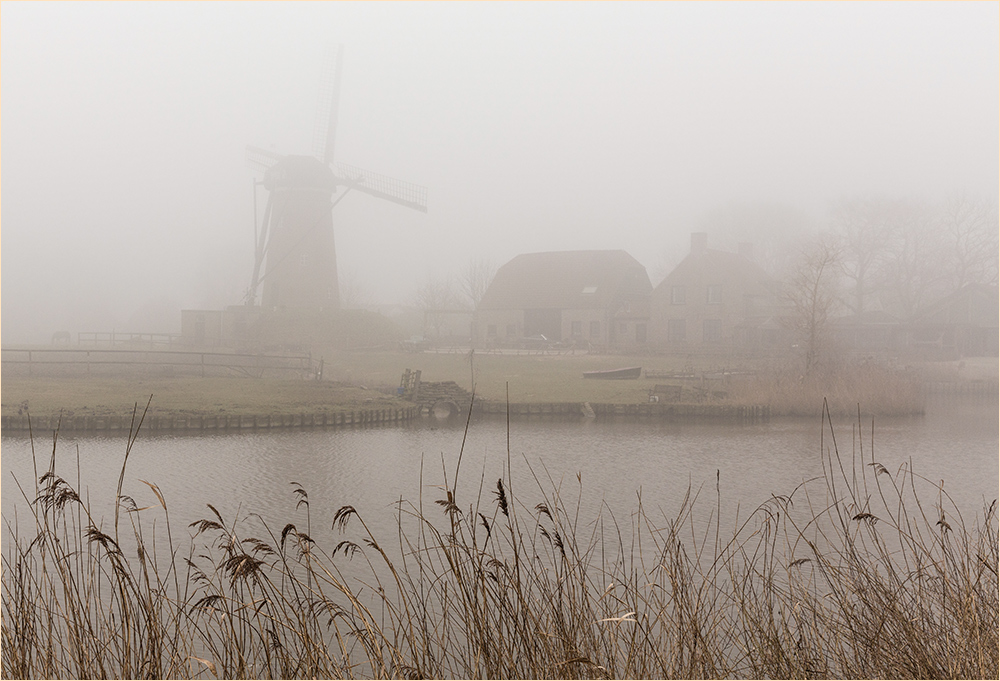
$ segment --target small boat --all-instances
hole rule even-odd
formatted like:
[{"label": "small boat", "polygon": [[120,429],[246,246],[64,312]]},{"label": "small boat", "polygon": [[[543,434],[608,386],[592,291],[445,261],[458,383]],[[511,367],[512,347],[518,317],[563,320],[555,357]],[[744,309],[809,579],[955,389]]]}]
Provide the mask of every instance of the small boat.
[{"label": "small boat", "polygon": [[641,367],[629,367],[620,369],[606,370],[599,370],[583,372],[583,378],[588,379],[615,380],[630,380],[640,378],[641,372]]}]

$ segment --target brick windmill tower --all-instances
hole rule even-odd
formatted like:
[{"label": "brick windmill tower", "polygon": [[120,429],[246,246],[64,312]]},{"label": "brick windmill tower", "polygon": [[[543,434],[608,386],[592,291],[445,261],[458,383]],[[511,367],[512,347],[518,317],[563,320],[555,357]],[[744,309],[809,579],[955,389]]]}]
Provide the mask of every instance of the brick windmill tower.
[{"label": "brick windmill tower", "polygon": [[282,155],[252,146],[247,146],[247,162],[250,167],[263,173],[261,184],[267,191],[267,203],[257,231],[254,270],[246,302],[256,306],[259,294],[261,311],[284,310],[321,312],[339,309],[340,303],[332,209],[353,190],[426,213],[427,188],[334,161],[343,49],[338,47],[326,99],[329,109],[324,134],[317,135],[318,149],[316,155]]}]

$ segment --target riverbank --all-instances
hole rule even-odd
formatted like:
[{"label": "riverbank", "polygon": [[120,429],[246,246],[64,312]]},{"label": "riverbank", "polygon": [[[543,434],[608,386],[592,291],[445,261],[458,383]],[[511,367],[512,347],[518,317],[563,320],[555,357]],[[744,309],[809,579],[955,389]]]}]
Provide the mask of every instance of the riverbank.
[{"label": "riverbank", "polygon": [[4,377],[0,413],[4,430],[27,430],[29,413],[33,429],[40,431],[55,429],[58,425],[71,430],[128,430],[134,408],[141,416],[148,402],[149,408],[144,426],[150,430],[219,429],[337,425],[397,421],[412,417],[416,404],[368,388],[330,381],[233,377],[154,377],[134,375]]},{"label": "riverbank", "polygon": [[[414,406],[393,408],[327,411],[293,414],[217,415],[200,415],[178,416],[171,414],[146,416],[141,422],[141,429],[154,432],[169,431],[235,431],[255,429],[318,427],[335,427],[397,423],[407,421],[419,415],[419,408]],[[81,415],[67,416],[63,414],[55,416],[30,417],[26,415],[1,417],[3,431],[28,433],[50,432],[55,430],[78,432],[127,432],[134,427],[131,412],[126,415],[95,416]]]},{"label": "riverbank", "polygon": [[[732,370],[705,363],[697,365],[676,357],[629,357],[590,355],[483,355],[464,352],[432,353],[353,352],[333,354],[325,360],[324,380],[154,375],[154,371],[52,376],[4,375],[1,413],[3,430],[27,430],[28,413],[36,430],[52,430],[60,420],[63,428],[86,431],[127,430],[136,404],[142,410],[152,395],[146,425],[149,429],[195,430],[324,426],[403,421],[429,409],[395,395],[404,369],[420,369],[425,382],[453,381],[467,390],[473,386],[484,413],[505,413],[509,403],[513,415],[586,413],[588,403],[597,416],[615,414],[685,418],[732,418],[736,415],[818,416],[826,399],[833,414],[862,413],[883,416],[921,413],[927,386],[982,389],[985,394],[996,393],[996,358],[897,371],[873,366],[850,367],[808,378],[761,362]],[[636,380],[586,380],[582,372],[641,365],[644,374]]]},{"label": "riverbank", "polygon": [[[637,406],[654,400],[693,404],[719,404],[733,407],[757,405],[766,406],[774,416],[819,416],[826,401],[832,414],[856,414],[860,403],[862,412],[878,417],[922,414],[926,382],[933,381],[941,392],[985,381],[996,385],[998,358],[971,358],[958,362],[942,362],[889,367],[878,364],[847,363],[804,377],[795,362],[681,355],[637,356],[538,353],[526,355],[471,353],[465,352],[415,354],[372,352],[341,353],[326,357],[325,374],[349,383],[364,381],[366,385],[396,385],[404,369],[421,369],[425,381],[451,380],[468,389],[474,384],[476,396],[492,402],[524,404],[595,403]],[[641,378],[634,380],[587,380],[583,372],[623,368],[642,367]]]}]

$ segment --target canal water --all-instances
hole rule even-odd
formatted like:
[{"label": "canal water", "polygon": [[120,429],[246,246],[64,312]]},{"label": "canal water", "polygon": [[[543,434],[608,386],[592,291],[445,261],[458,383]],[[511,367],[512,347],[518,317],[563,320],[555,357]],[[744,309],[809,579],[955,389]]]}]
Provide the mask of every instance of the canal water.
[{"label": "canal water", "polygon": [[[309,495],[313,536],[333,541],[332,516],[341,505],[353,505],[377,535],[395,539],[394,507],[401,498],[438,515],[444,479],[453,480],[460,459],[458,506],[468,509],[478,498],[492,516],[493,491],[509,465],[514,497],[528,509],[556,493],[571,511],[581,502],[581,523],[599,511],[627,521],[641,500],[645,512],[674,516],[689,489],[707,514],[719,506],[728,520],[743,516],[773,495],[788,495],[800,482],[823,474],[823,457],[834,451],[830,424],[815,419],[774,419],[765,423],[675,423],[638,419],[514,419],[482,416],[471,421],[426,419],[393,426],[184,435],[140,433],[128,459],[123,489],[140,507],[155,506],[143,514],[159,513],[156,498],[142,480],[157,484],[168,505],[175,534],[196,519],[210,517],[209,503],[228,521],[262,518],[277,532],[289,521],[302,527],[307,519],[293,492],[297,482]],[[875,419],[857,418],[835,418],[831,429],[849,477],[852,461],[878,462],[894,475],[904,465],[936,484],[942,482],[970,525],[998,495],[998,410],[996,400],[974,396],[929,396],[925,416]],[[55,444],[55,472],[82,490],[106,528],[113,523],[113,498],[126,447],[126,437],[64,436]],[[29,529],[26,498],[34,497],[33,477],[47,470],[53,450],[52,437],[36,435],[33,443],[22,436],[2,436],[2,511],[5,520]],[[938,503],[939,494],[929,482],[929,504]]]}]

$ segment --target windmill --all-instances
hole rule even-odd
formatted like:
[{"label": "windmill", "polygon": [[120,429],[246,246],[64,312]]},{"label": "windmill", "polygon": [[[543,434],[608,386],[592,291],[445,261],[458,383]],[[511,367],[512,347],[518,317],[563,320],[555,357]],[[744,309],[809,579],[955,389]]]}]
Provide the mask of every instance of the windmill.
[{"label": "windmill", "polygon": [[268,192],[266,207],[256,237],[255,260],[251,284],[246,301],[250,305],[256,305],[259,288],[262,309],[302,309],[320,311],[339,309],[339,290],[332,213],[333,208],[352,190],[386,200],[426,213],[426,188],[349,165],[334,162],[334,155],[343,51],[342,45],[337,50],[329,93],[329,114],[316,156],[282,155],[252,146],[247,147],[247,164],[264,175],[261,183]]}]

